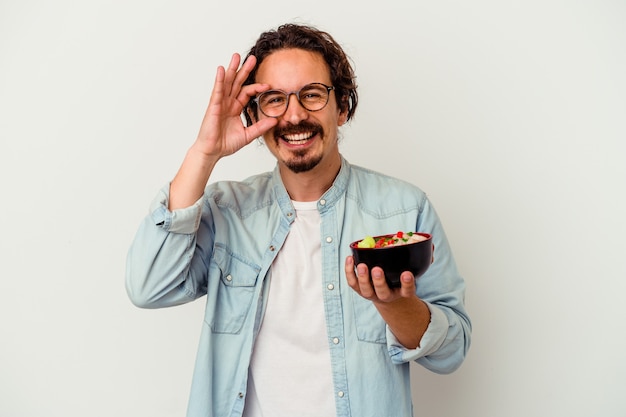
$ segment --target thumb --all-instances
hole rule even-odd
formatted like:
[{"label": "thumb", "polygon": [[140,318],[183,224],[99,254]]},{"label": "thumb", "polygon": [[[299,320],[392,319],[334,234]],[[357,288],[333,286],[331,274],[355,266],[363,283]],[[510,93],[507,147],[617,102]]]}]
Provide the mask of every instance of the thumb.
[{"label": "thumb", "polygon": [[265,118],[254,123],[246,128],[248,143],[252,142],[255,139],[262,136],[266,133],[271,129],[277,125],[278,121],[274,118]]}]

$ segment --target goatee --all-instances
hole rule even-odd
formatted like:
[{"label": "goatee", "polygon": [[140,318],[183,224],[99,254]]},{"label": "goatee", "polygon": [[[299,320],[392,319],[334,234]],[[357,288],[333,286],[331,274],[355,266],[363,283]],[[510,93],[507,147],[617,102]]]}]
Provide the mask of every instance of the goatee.
[{"label": "goatee", "polygon": [[307,151],[298,151],[294,152],[295,158],[285,161],[285,166],[289,169],[294,173],[298,173],[310,171],[319,164],[322,158],[322,155],[318,155],[313,158],[305,159]]},{"label": "goatee", "polygon": [[[302,150],[296,150],[292,151],[292,157],[288,160],[284,161],[286,167],[294,173],[300,173],[310,171],[319,164],[322,159],[322,155],[312,155],[308,157],[310,150],[304,149]],[[276,128],[274,133],[277,141],[284,140],[284,135],[286,135],[311,132],[314,135],[319,134],[320,140],[324,140],[324,131],[321,125],[305,121],[303,121],[296,125],[291,125],[281,128]]]}]

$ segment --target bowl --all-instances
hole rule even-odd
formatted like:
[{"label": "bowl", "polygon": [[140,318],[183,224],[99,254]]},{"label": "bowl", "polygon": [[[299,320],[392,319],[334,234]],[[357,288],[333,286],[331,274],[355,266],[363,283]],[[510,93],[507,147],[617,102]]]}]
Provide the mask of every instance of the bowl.
[{"label": "bowl", "polygon": [[[387,283],[390,288],[397,288],[401,286],[400,279],[401,272],[408,271],[412,272],[416,279],[425,273],[432,262],[433,256],[432,236],[427,233],[418,232],[414,234],[417,234],[427,239],[416,242],[390,246],[378,247],[359,248],[358,244],[362,239],[351,243],[350,246],[354,259],[356,265],[363,263],[367,265],[370,270],[376,266],[381,267],[384,273]],[[376,241],[382,238],[391,238],[398,234],[394,233],[393,234],[383,235],[372,237]]]}]

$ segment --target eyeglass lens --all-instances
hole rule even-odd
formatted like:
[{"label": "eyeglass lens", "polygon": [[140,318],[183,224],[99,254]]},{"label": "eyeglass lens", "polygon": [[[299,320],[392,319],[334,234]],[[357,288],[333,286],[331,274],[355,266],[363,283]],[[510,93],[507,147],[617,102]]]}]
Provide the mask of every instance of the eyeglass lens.
[{"label": "eyeglass lens", "polygon": [[314,83],[303,86],[298,92],[286,93],[279,90],[273,90],[262,93],[258,97],[258,104],[260,109],[266,116],[273,117],[281,116],[286,111],[288,104],[290,95],[295,94],[300,104],[306,109],[310,111],[318,111],[325,107],[329,99],[329,91],[331,88],[319,83]]}]

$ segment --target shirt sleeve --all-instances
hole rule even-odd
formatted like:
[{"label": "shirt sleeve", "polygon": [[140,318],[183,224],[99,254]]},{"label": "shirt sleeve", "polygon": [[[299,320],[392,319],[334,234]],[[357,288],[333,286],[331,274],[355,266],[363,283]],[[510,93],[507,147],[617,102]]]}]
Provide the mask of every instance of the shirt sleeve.
[{"label": "shirt sleeve", "polygon": [[127,255],[126,266],[126,288],[128,296],[136,306],[144,308],[162,308],[186,303],[192,301],[206,293],[207,268],[202,260],[210,255],[203,252],[196,243],[203,213],[203,197],[189,207],[172,211],[168,210],[169,184],[160,190],[150,206],[150,211],[139,227]]},{"label": "shirt sleeve", "polygon": [[169,185],[161,189],[151,204],[150,209],[150,215],[154,222],[154,225],[161,227],[166,231],[174,233],[191,234],[195,233],[198,229],[202,213],[202,203],[204,196],[197,200],[192,206],[172,211],[168,210],[169,196]]},{"label": "shirt sleeve", "polygon": [[398,364],[406,362],[413,361],[437,351],[441,346],[445,339],[449,325],[448,319],[443,311],[429,303],[426,303],[430,311],[431,319],[426,331],[422,337],[419,348],[413,349],[409,349],[403,346],[387,326],[387,341],[389,352],[394,363]]},{"label": "shirt sleeve", "polygon": [[465,283],[458,271],[444,229],[434,208],[425,197],[416,227],[417,231],[425,231],[433,235],[434,261],[424,275],[417,280],[416,294],[427,304],[431,314],[431,320],[418,349],[407,349],[400,344],[388,328],[387,332],[389,353],[394,363],[403,363],[413,360],[431,371],[441,374],[451,373],[461,365],[469,349],[471,338],[471,322],[465,308]]}]

